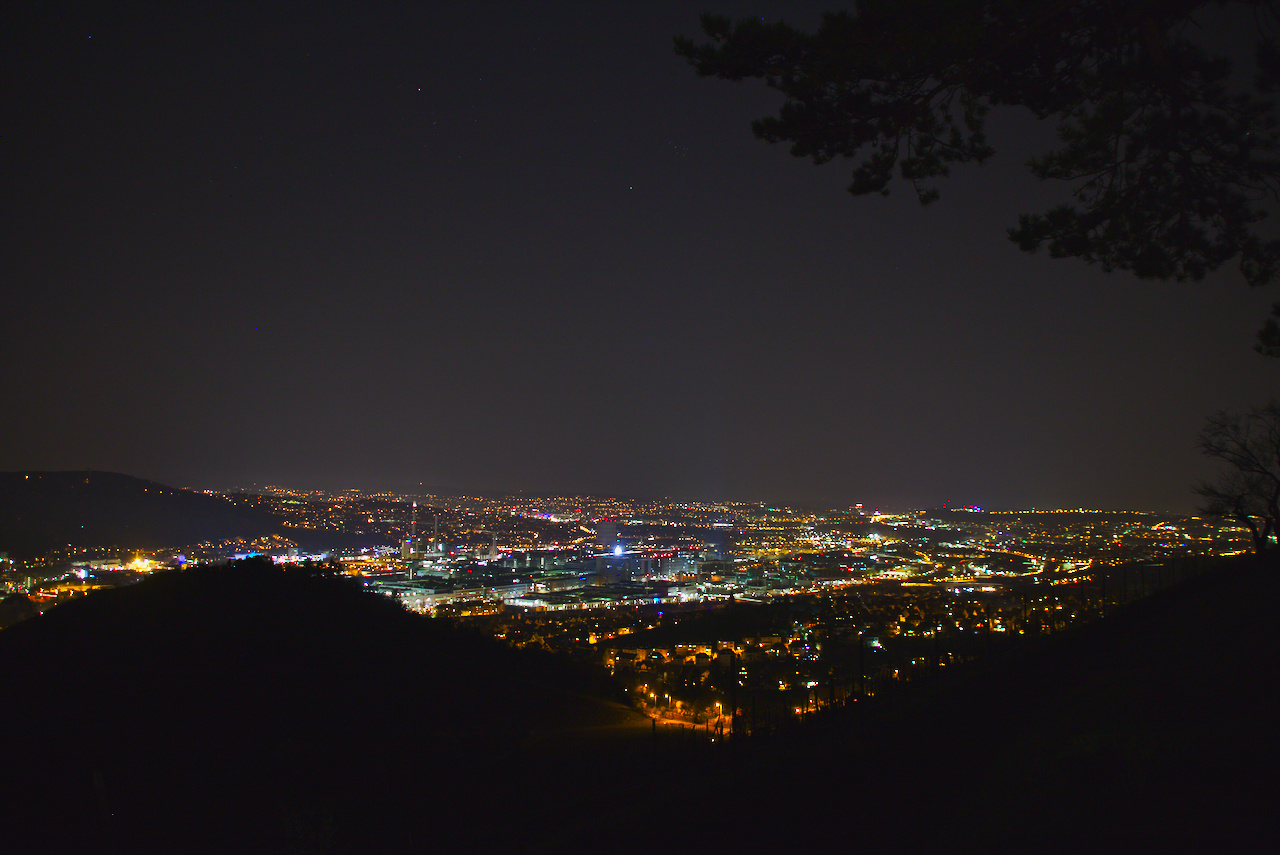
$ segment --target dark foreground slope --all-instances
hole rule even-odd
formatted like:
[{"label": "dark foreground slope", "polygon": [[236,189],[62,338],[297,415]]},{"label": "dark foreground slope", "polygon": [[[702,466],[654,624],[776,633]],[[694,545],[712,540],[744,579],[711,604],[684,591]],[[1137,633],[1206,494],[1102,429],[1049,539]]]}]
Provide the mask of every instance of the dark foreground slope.
[{"label": "dark foreground slope", "polygon": [[657,756],[665,767],[628,778],[627,794],[579,825],[577,838],[552,827],[554,845],[572,848],[580,837],[628,841],[637,852],[697,844],[719,851],[978,852],[1251,851],[1275,837],[1277,713],[1276,671],[1280,650],[1276,635],[1280,565],[1252,560],[1228,564],[1186,585],[1166,590],[1075,631],[1014,644],[984,664],[943,670],[931,680],[807,723],[790,734],[709,753],[691,742],[679,756]]},{"label": "dark foreground slope", "polygon": [[135,587],[95,593],[0,634],[0,678],[4,703],[6,790],[6,839],[19,832],[46,851],[356,851],[371,836],[391,844],[403,831],[484,814],[488,781],[525,777],[521,748],[533,733],[582,730],[625,722],[635,715],[603,696],[608,690],[584,675],[410,613],[347,582],[247,562],[227,568],[161,574]]},{"label": "dark foreground slope", "polygon": [[1175,851],[1250,851],[1262,840],[1274,840],[1276,738],[1280,565],[1247,559],[1125,607],[1122,612],[1069,633],[1029,641],[980,666],[955,670],[885,703],[870,702],[761,749],[733,770],[737,779],[801,782],[806,796],[790,817],[817,842],[898,845],[912,851],[988,852]]},{"label": "dark foreground slope", "polygon": [[51,851],[689,851],[1028,851],[1241,849],[1272,830],[1276,567],[1250,564],[1156,596],[1104,622],[1025,646],[987,667],[959,671],[890,702],[870,704],[774,740],[721,748],[683,737],[654,738],[646,724],[607,700],[607,690],[550,659],[533,659],[411,614],[341,583],[247,565],[239,569],[165,575],[132,589],[104,592],[0,633],[0,667],[6,696],[8,837],[31,834]]}]

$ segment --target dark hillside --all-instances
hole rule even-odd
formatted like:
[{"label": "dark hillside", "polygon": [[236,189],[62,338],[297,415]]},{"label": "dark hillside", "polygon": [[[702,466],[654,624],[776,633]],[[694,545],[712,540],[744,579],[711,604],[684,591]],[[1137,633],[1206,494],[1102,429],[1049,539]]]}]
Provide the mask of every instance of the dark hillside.
[{"label": "dark hillside", "polygon": [[1036,639],[987,663],[951,671],[888,702],[873,701],[761,748],[733,774],[761,780],[784,780],[800,772],[815,785],[795,814],[795,821],[823,830],[823,838],[908,843],[911,850],[984,851],[1244,851],[1273,832],[1270,818],[1280,789],[1274,781],[1275,725],[1280,708],[1274,686],[1278,644],[1275,631],[1280,575],[1278,563],[1247,559],[1127,606],[1121,613],[1061,635]]},{"label": "dark hillside", "polygon": [[680,735],[654,738],[647,723],[604,698],[593,678],[549,656],[530,657],[443,624],[420,618],[345,582],[249,563],[218,570],[161,574],[136,587],[96,593],[0,633],[0,672],[6,703],[9,831],[32,835],[50,851],[391,851],[473,848],[519,851],[802,850],[891,846],[909,851],[1243,850],[1269,828],[1273,801],[1276,565],[1244,562],[1139,602],[1103,622],[1027,643],[982,666],[953,669],[890,700],[879,699],[781,736],[720,747]]},{"label": "dark hillside", "polygon": [[82,472],[0,472],[0,548],[16,558],[31,558],[61,547],[120,547],[128,549],[154,549],[235,538],[251,539],[278,531],[282,527],[276,517],[255,510],[239,508],[219,496],[177,489],[119,473]]},{"label": "dark hillside", "polygon": [[284,851],[315,836],[345,850],[367,835],[392,833],[380,817],[455,803],[454,813],[468,811],[487,780],[509,772],[531,734],[626,721],[629,713],[607,699],[582,696],[599,684],[553,661],[531,660],[490,640],[405,612],[391,601],[355,588],[344,578],[322,578],[245,561],[229,567],[159,574],[136,586],[99,592],[0,633],[0,677],[11,739],[6,759],[9,785],[24,794],[14,821],[54,851],[87,851],[92,848],[241,851],[245,848]]}]

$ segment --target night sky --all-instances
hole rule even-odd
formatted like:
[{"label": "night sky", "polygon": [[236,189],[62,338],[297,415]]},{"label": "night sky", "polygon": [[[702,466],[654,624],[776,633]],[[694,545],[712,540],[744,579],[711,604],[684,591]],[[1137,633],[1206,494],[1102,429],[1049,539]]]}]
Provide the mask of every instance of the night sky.
[{"label": "night sky", "polygon": [[992,114],[990,137],[1000,154],[983,167],[960,168],[928,209],[901,185],[886,199],[848,195],[849,164],[812,165],[753,138],[748,124],[778,103],[761,83],[700,79],[671,48],[674,34],[695,35],[704,9],[813,25],[827,3],[596,3],[325,4],[33,4],[6,25],[5,208],[1,469],[111,469],[179,486],[490,490],[904,506],[1195,508],[1191,485],[1214,471],[1194,448],[1205,415],[1259,403],[1278,386],[1280,364],[1252,353],[1253,335],[1279,293],[1249,290],[1234,266],[1200,283],[1152,283],[1018,250],[1004,235],[1020,213],[1047,209],[1062,191],[1035,181],[1022,164],[1054,138],[1020,112]]}]

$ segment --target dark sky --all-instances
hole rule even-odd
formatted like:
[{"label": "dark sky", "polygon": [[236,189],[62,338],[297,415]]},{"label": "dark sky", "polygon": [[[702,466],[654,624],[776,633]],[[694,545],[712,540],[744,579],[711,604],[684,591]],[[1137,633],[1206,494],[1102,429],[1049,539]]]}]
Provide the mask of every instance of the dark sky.
[{"label": "dark sky", "polygon": [[699,79],[670,47],[673,34],[696,35],[703,8],[812,25],[827,4],[701,2],[631,3],[284,4],[34,4],[7,28],[4,280],[1,469],[116,469],[178,486],[431,487],[907,506],[1194,508],[1190,485],[1213,471],[1195,452],[1195,435],[1208,412],[1248,407],[1276,388],[1280,365],[1251,353],[1252,336],[1278,294],[1249,290],[1233,268],[1200,283],[1153,283],[1017,251],[1004,229],[1059,198],[1027,173],[1022,163],[1053,139],[1021,113],[993,114],[990,138],[1001,153],[985,166],[958,170],[929,209],[898,187],[888,199],[850,197],[846,163],[817,167],[752,138],[748,124],[777,103],[763,85]]}]

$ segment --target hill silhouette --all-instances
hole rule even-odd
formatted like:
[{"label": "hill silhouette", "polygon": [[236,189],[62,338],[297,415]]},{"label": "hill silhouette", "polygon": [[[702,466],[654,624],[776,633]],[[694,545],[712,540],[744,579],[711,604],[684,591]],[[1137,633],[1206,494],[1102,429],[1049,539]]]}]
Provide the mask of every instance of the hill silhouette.
[{"label": "hill silhouette", "polygon": [[12,781],[24,794],[19,825],[43,837],[49,851],[84,851],[88,849],[218,851],[272,849],[347,846],[385,825],[380,818],[432,803],[474,802],[486,779],[511,773],[531,732],[567,732],[635,719],[590,674],[405,611],[389,599],[361,590],[349,581],[248,561],[222,567],[161,573],[133,587],[97,592],[0,633],[0,677],[9,722],[21,724],[6,753]]},{"label": "hill silhouette", "polygon": [[117,547],[148,550],[236,538],[250,539],[281,531],[282,525],[278,518],[255,509],[238,507],[219,496],[179,489],[118,473],[90,471],[70,472],[0,472],[0,548],[17,558],[32,558],[63,547]]},{"label": "hill silhouette", "polygon": [[48,851],[391,851],[461,845],[526,851],[711,847],[747,851],[893,845],[913,851],[1077,851],[1081,848],[1240,848],[1269,827],[1272,759],[1275,564],[1247,562],[1132,605],[1108,620],[1026,644],[1012,653],[772,738],[718,747],[685,737],[662,739],[618,704],[598,678],[550,656],[529,654],[407,612],[342,580],[245,562],[229,567],[161,574],[135,587],[96,593],[0,633],[0,672],[11,736],[6,752],[19,813],[5,828],[35,833]]},{"label": "hill silhouette", "polygon": [[1274,724],[1280,708],[1272,684],[1278,646],[1274,631],[1280,563],[1250,557],[1123,607],[1120,613],[1061,634],[1030,639],[976,665],[950,669],[885,701],[878,700],[817,719],[810,726],[761,746],[731,773],[737,780],[786,781],[800,771],[814,784],[789,812],[793,824],[818,830],[813,839],[904,846],[910,851],[1023,852],[1247,850],[1269,835],[1276,794]]}]

